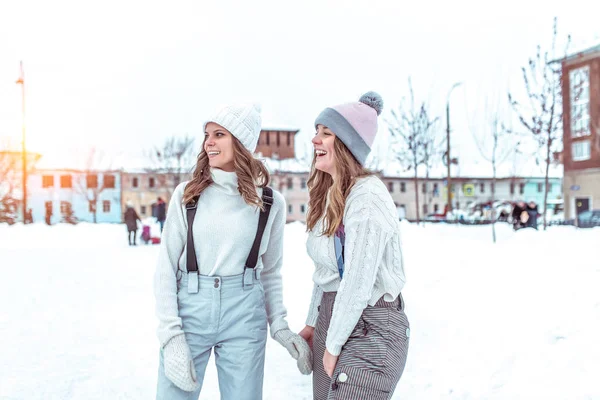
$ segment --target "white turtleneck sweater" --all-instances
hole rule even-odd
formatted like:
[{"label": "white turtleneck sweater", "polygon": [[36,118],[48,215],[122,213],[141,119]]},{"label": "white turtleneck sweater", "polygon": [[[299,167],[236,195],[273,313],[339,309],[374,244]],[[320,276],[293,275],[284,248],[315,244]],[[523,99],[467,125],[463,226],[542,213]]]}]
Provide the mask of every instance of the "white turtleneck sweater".
[{"label": "white turtleneck sweater", "polygon": [[337,293],[326,341],[327,350],[333,355],[338,355],[357,323],[364,309],[369,305],[373,306],[383,296],[386,301],[393,301],[400,293],[406,281],[402,258],[399,221],[395,204],[383,182],[374,175],[357,180],[346,200],[343,221],[345,229],[345,263],[343,279],[340,279],[336,259],[333,236],[329,237],[322,235],[323,226],[322,219],[309,234],[307,242],[307,250],[315,265],[313,295],[306,324],[315,327],[318,314],[318,308],[324,291]]},{"label": "white turtleneck sweater", "polygon": [[[259,216],[259,209],[246,203],[239,192],[236,172],[228,172],[218,169],[210,169],[213,183],[203,191],[199,199],[193,226],[194,245],[200,274],[211,276],[230,276],[244,273],[245,264],[257,231]],[[176,269],[187,273],[186,261],[187,223],[186,207],[182,202],[184,190],[187,182],[182,182],[175,190],[170,201],[161,241],[161,245],[154,283],[154,289],[156,300],[156,311],[159,321],[157,334],[162,347],[173,337],[183,333],[181,319],[178,313]],[[289,328],[286,319],[287,312],[282,300],[282,280],[280,271],[282,264],[283,238],[286,217],[285,210],[285,200],[279,192],[274,191],[274,200],[262,239],[257,266],[265,292],[266,310],[272,336],[278,330]],[[262,189],[257,189],[258,196],[262,196]]]}]

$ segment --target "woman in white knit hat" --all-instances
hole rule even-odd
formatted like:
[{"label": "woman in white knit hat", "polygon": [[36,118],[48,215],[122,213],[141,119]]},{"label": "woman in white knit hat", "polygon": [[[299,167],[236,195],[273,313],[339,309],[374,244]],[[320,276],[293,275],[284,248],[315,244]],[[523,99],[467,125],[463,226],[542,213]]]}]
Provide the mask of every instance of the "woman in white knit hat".
[{"label": "woman in white knit hat", "polygon": [[283,237],[286,216],[284,199],[281,194],[269,188],[269,173],[261,162],[253,157],[261,127],[260,108],[255,105],[226,106],[205,123],[205,137],[191,181],[182,183],[175,189],[169,205],[154,283],[157,315],[159,320],[158,337],[161,345],[157,400],[198,399],[202,387],[205,370],[211,351],[215,352],[221,400],[262,400],[265,350],[268,322],[272,337],[286,348],[295,359],[301,372],[310,374],[312,353],[305,340],[289,330],[286,320],[287,313],[282,298],[282,280],[281,276]]},{"label": "woman in white knit hat", "polygon": [[402,258],[399,223],[394,203],[384,183],[364,167],[377,131],[377,117],[381,113],[383,102],[378,94],[370,92],[361,97],[359,101],[327,108],[315,119],[316,133],[312,141],[314,148],[314,159],[308,183],[310,200],[307,218],[308,239],[307,250],[315,265],[313,296],[305,328],[300,333],[313,347],[313,396],[314,400],[337,399],[390,399],[403,372],[406,361],[410,331],[401,292],[406,280]]}]

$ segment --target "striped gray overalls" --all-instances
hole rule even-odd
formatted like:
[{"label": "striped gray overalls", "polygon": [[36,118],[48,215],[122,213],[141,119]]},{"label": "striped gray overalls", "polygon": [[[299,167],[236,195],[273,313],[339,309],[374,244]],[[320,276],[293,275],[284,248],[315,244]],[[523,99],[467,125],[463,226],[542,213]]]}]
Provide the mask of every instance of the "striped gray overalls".
[{"label": "striped gray overalls", "polygon": [[332,379],[325,373],[323,363],[327,333],[329,327],[336,295],[336,292],[325,292],[320,303],[318,319],[316,324],[313,341],[313,400],[387,400],[391,398],[403,372],[406,363],[410,332],[409,322],[404,312],[404,302],[401,295],[392,302],[385,302],[382,297],[375,305],[365,308],[357,324],[342,349]]}]

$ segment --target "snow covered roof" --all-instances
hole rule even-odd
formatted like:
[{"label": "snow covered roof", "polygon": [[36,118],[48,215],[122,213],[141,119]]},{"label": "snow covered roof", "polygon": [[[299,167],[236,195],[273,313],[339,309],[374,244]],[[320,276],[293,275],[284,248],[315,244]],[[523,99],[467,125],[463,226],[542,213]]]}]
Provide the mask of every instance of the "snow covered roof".
[{"label": "snow covered roof", "polygon": [[284,159],[278,160],[271,158],[260,158],[266,165],[268,170],[273,173],[274,172],[302,173],[310,173],[310,161],[299,160],[295,158],[291,159]]},{"label": "snow covered roof", "polygon": [[[497,165],[496,178],[526,177],[529,178],[543,178],[545,175],[545,165],[538,165],[534,162],[528,162],[517,167],[509,163]],[[469,164],[453,165],[451,171],[451,177],[456,178],[468,178],[479,179],[490,178],[493,176],[493,172],[491,163],[483,162],[474,162]],[[389,163],[381,170],[384,177],[405,178],[412,178],[414,174],[413,170],[408,170],[397,162]],[[447,168],[443,164],[430,169],[429,176],[432,179],[443,179],[447,177]],[[563,166],[551,164],[549,174],[549,178],[563,178]],[[423,179],[426,174],[424,168],[418,169],[418,176]]]},{"label": "snow covered roof", "polygon": [[568,63],[572,61],[580,59],[586,56],[593,55],[597,52],[600,56],[600,44],[596,44],[596,45],[579,50],[573,51],[570,55],[550,61],[550,63],[564,62]]}]

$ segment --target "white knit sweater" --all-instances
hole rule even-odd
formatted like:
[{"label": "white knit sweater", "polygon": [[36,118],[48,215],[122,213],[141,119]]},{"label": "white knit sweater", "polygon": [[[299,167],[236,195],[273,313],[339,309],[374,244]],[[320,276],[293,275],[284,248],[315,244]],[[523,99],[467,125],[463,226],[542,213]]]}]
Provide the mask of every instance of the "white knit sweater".
[{"label": "white knit sweater", "polygon": [[[211,173],[214,183],[204,190],[199,199],[193,226],[194,245],[200,274],[211,276],[230,276],[244,273],[245,262],[252,246],[258,226],[259,212],[258,208],[247,204],[238,191],[237,174],[212,168]],[[157,333],[161,346],[165,345],[171,338],[182,333],[182,322],[178,313],[177,290],[177,268],[183,273],[187,273],[186,261],[187,223],[186,209],[182,202],[183,194],[187,181],[177,186],[170,202],[162,236],[161,245],[154,281],[154,289],[156,300],[156,311],[159,321]],[[280,271],[282,264],[283,238],[286,217],[285,210],[285,200],[279,192],[274,191],[274,200],[261,243],[257,268],[262,271],[260,276],[265,292],[266,308],[271,334],[288,327],[286,320],[287,312],[282,300],[282,280]],[[258,189],[257,193],[262,196],[262,189]]]},{"label": "white knit sweater", "polygon": [[337,292],[335,303],[326,342],[327,350],[333,355],[339,355],[363,311],[369,305],[373,306],[383,295],[386,301],[393,301],[400,293],[406,281],[401,250],[400,230],[396,207],[387,189],[381,180],[374,176],[358,179],[346,201],[343,220],[345,228],[345,266],[343,279],[340,279],[336,260],[333,236],[328,237],[321,234],[323,228],[322,219],[309,234],[307,242],[307,250],[315,265],[313,294],[306,325],[315,326],[318,315],[318,307],[324,292]]}]

